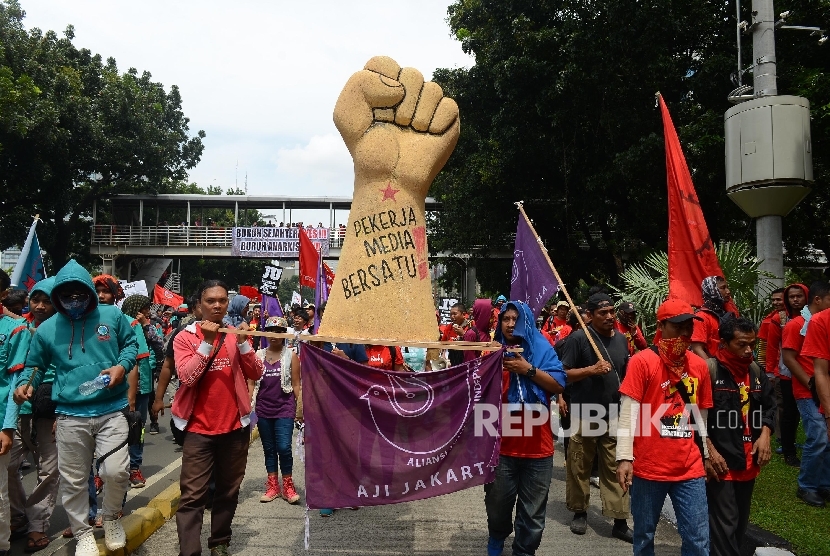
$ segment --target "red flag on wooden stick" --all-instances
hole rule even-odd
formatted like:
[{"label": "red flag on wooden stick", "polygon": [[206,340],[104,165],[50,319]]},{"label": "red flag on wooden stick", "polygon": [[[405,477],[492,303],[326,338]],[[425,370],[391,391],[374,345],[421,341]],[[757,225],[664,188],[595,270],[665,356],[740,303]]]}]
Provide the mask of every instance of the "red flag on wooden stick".
[{"label": "red flag on wooden stick", "polygon": [[154,290],[154,300],[153,302],[157,304],[170,306],[176,309],[184,303],[184,298],[156,284]]},{"label": "red flag on wooden stick", "polygon": [[679,140],[670,115],[662,96],[658,94],[659,103],[662,115],[665,140],[668,192],[669,223],[668,238],[668,255],[669,297],[682,299],[695,306],[702,306],[701,286],[702,280],[708,276],[723,276],[714,248]]},{"label": "red flag on wooden stick", "polygon": [[299,285],[312,288],[316,288],[316,278],[318,262],[318,252],[314,245],[303,229],[299,228]]}]

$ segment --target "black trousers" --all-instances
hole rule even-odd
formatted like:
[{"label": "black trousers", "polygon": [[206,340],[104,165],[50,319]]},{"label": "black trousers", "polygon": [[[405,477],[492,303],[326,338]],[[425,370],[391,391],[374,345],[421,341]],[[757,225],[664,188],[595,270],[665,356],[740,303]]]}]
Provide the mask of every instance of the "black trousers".
[{"label": "black trousers", "polygon": [[783,456],[796,455],[795,441],[800,415],[792,390],[792,380],[778,380],[779,386],[781,391],[782,405],[780,416],[780,437],[782,448]]},{"label": "black trousers", "polygon": [[710,556],[740,556],[740,548],[744,539],[748,523],[752,496],[755,480],[747,481],[719,481],[710,480],[707,484],[707,493],[709,517],[710,541]]}]

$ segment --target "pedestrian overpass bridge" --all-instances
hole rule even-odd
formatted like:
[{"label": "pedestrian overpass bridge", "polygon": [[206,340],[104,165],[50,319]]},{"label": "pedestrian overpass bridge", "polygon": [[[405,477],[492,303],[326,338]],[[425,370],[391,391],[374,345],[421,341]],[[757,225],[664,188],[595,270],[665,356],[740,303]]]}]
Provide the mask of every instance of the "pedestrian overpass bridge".
[{"label": "pedestrian overpass bridge", "polygon": [[[313,210],[317,216],[314,223],[328,229],[329,247],[327,258],[335,272],[346,230],[337,224],[348,219],[341,213],[350,211],[352,199],[348,197],[307,197],[184,194],[162,194],[158,195],[118,195],[110,198],[107,210],[94,204],[90,252],[103,258],[103,272],[117,275],[128,280],[141,279],[151,282],[158,280],[174,258],[237,258],[232,253],[234,227],[247,227],[253,225],[254,211],[260,211],[259,219],[288,226],[292,223],[313,224],[303,217]],[[450,258],[462,261],[468,287],[475,283],[475,269],[468,254],[431,253],[432,258]],[[428,213],[441,210],[440,202],[427,197],[424,208]],[[512,247],[506,246],[490,257],[512,258]],[[297,260],[295,255],[278,258],[282,260]],[[319,217],[321,213],[329,215],[323,222]],[[505,243],[512,243],[512,238],[506,238]]]}]

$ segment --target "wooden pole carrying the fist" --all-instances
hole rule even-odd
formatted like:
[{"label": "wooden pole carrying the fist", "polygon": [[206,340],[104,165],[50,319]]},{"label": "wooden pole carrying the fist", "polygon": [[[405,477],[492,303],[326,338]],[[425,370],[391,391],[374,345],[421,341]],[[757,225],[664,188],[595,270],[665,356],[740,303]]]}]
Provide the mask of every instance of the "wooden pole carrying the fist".
[{"label": "wooden pole carrying the fist", "polygon": [[[586,325],[581,316],[557,270],[553,264],[541,239],[536,232],[534,227],[523,208],[523,202],[520,201],[515,203],[520,211],[521,215],[526,221],[554,275],[569,304],[582,328],[586,330]],[[605,361],[591,334],[586,331],[585,335],[598,358],[599,361]]]},{"label": "wooden pole carrying the fist", "polygon": [[[251,336],[256,336],[275,339],[295,339],[306,342],[341,343],[355,343],[388,346],[397,346],[402,344],[398,341],[392,341],[384,339],[348,338],[318,335],[299,335],[291,333],[282,333],[224,328],[219,328],[217,332]],[[474,350],[479,351],[498,350],[502,349],[502,344],[495,342],[438,341],[425,342],[407,341],[403,343],[408,347],[433,348],[466,351]],[[523,348],[508,348],[507,351],[518,353],[522,352]]]}]

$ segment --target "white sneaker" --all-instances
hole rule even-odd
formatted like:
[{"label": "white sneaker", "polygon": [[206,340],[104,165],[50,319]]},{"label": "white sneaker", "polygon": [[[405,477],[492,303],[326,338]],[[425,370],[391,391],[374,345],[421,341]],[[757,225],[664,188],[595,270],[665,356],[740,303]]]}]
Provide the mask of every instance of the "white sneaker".
[{"label": "white sneaker", "polygon": [[95,538],[94,533],[91,531],[77,540],[75,556],[100,556],[98,547]]},{"label": "white sneaker", "polygon": [[110,520],[103,520],[103,526],[105,533],[105,543],[108,550],[113,551],[123,548],[126,544],[126,534],[120,522],[120,519]]}]

